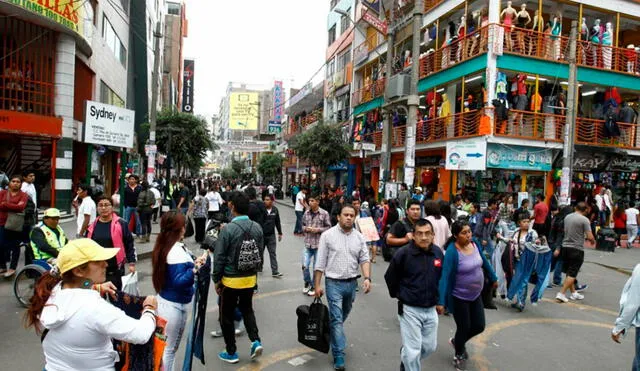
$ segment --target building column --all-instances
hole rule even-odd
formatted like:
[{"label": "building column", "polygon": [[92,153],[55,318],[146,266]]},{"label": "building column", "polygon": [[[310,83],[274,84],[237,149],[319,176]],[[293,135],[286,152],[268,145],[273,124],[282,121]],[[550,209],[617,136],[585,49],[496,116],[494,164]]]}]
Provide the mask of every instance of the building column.
[{"label": "building column", "polygon": [[57,142],[55,175],[55,193],[56,197],[55,208],[70,211],[72,198],[72,172],[73,150],[73,133],[74,121],[73,117],[75,69],[75,59],[76,43],[74,37],[60,32],[58,36],[56,48],[55,75],[54,81],[55,85],[54,104],[54,113],[63,120],[62,127],[63,137]]}]

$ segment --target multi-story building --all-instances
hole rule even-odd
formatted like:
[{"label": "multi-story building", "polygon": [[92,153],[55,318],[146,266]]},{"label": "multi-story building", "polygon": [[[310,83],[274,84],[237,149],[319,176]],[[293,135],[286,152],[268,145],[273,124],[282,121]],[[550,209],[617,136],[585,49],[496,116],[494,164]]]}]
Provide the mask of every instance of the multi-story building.
[{"label": "multi-story building", "polygon": [[[386,177],[390,184],[402,182],[406,171],[415,173],[413,185],[420,185],[431,195],[448,199],[453,194],[464,192],[479,201],[486,201],[492,194],[506,192],[530,197],[540,193],[549,196],[558,192],[566,125],[573,127],[575,139],[572,185],[574,194],[579,197],[600,184],[612,184],[618,198],[636,200],[640,195],[640,183],[636,182],[640,166],[640,138],[636,129],[640,76],[639,28],[640,4],[625,0],[540,1],[524,3],[496,0],[460,1],[385,1],[386,14],[379,16],[387,20],[392,37],[367,30],[365,39],[356,38],[354,50],[354,89],[352,100],[354,122],[351,140],[375,143],[375,150],[364,159],[351,158],[359,173],[370,168],[366,183],[378,189],[380,179]],[[571,21],[577,21],[577,98],[574,104],[578,115],[575,123],[567,121],[570,54]],[[408,75],[412,68],[419,68],[417,88],[419,95],[418,121],[407,124]],[[420,35],[413,35],[410,19],[415,3],[424,4]],[[411,52],[413,37],[420,37],[419,65],[413,66]],[[388,172],[380,172],[382,149],[391,151]],[[406,146],[415,151],[415,164],[405,164]],[[360,8],[355,18],[357,27],[368,27]],[[391,62],[388,75],[384,64],[388,58]],[[386,37],[394,41],[389,46]]]},{"label": "multi-story building", "polygon": [[162,107],[166,109],[180,110],[182,98],[183,62],[183,52],[184,40],[188,35],[188,26],[186,17],[185,4],[181,2],[167,1],[167,11],[165,16],[164,39],[163,37],[164,49],[164,54],[162,70]]}]

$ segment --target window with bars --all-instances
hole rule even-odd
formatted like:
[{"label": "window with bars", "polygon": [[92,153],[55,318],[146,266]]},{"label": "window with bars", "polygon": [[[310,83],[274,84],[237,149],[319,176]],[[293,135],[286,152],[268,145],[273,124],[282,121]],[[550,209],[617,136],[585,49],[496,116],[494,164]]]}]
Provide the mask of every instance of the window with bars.
[{"label": "window with bars", "polygon": [[127,56],[126,50],[122,42],[119,37],[116,33],[114,27],[108,19],[106,15],[103,15],[103,29],[102,36],[108,46],[113,52],[115,56],[120,62],[124,66],[126,66],[126,60]]},{"label": "window with bars", "polygon": [[55,34],[49,30],[39,26],[16,19],[11,16],[0,13],[0,109],[18,111],[50,116],[54,116],[53,104],[54,88],[54,70],[56,47]]}]

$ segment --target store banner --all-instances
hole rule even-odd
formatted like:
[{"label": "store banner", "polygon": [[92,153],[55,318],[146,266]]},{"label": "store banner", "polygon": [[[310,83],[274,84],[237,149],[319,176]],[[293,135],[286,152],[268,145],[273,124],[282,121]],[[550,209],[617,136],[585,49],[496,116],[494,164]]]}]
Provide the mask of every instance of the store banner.
[{"label": "store banner", "polygon": [[86,143],[97,144],[107,146],[133,148],[134,144],[134,125],[135,113],[136,112],[115,106],[92,101],[86,101],[85,118],[83,128],[83,141]]},{"label": "store banner", "polygon": [[33,0],[8,0],[12,5],[20,7],[59,24],[73,31],[88,40],[92,30],[91,5],[89,1],[69,0],[57,0],[53,1]]},{"label": "store banner", "polygon": [[365,11],[365,12],[362,17],[363,20],[369,24],[375,29],[382,34],[386,36],[388,30],[388,26],[387,22],[380,19],[379,18],[376,14]]},{"label": "store banner", "polygon": [[510,145],[506,145],[490,143],[487,148],[487,167],[491,168],[510,169],[524,170],[543,171],[551,171],[553,163],[553,154],[551,149]]},{"label": "store banner", "polygon": [[273,91],[273,121],[280,123],[283,119],[284,115],[284,107],[285,99],[283,87],[283,81],[275,81]]},{"label": "store banner", "polygon": [[445,168],[448,170],[486,170],[486,166],[487,144],[485,138],[476,138],[472,139],[464,140],[453,142],[447,142],[446,151],[446,161]]},{"label": "store banner", "polygon": [[281,122],[277,121],[269,121],[268,124],[268,133],[271,134],[278,134],[282,132],[282,127]]},{"label": "store banner", "polygon": [[193,104],[194,92],[193,88],[194,80],[194,60],[190,60],[184,59],[183,81],[182,104],[182,112],[189,113],[193,113]]},{"label": "store banner", "polygon": [[259,106],[259,92],[234,92],[230,94],[229,103],[229,129],[234,130],[258,130]]}]

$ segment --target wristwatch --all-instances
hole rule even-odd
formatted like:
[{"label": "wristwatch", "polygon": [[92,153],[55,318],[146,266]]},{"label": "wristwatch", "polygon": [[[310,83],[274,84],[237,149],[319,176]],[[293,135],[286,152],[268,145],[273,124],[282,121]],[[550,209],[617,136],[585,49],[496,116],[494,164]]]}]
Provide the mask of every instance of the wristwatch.
[{"label": "wristwatch", "polygon": [[373,281],[369,278],[371,277],[365,277],[364,280],[368,280],[371,282]]}]

